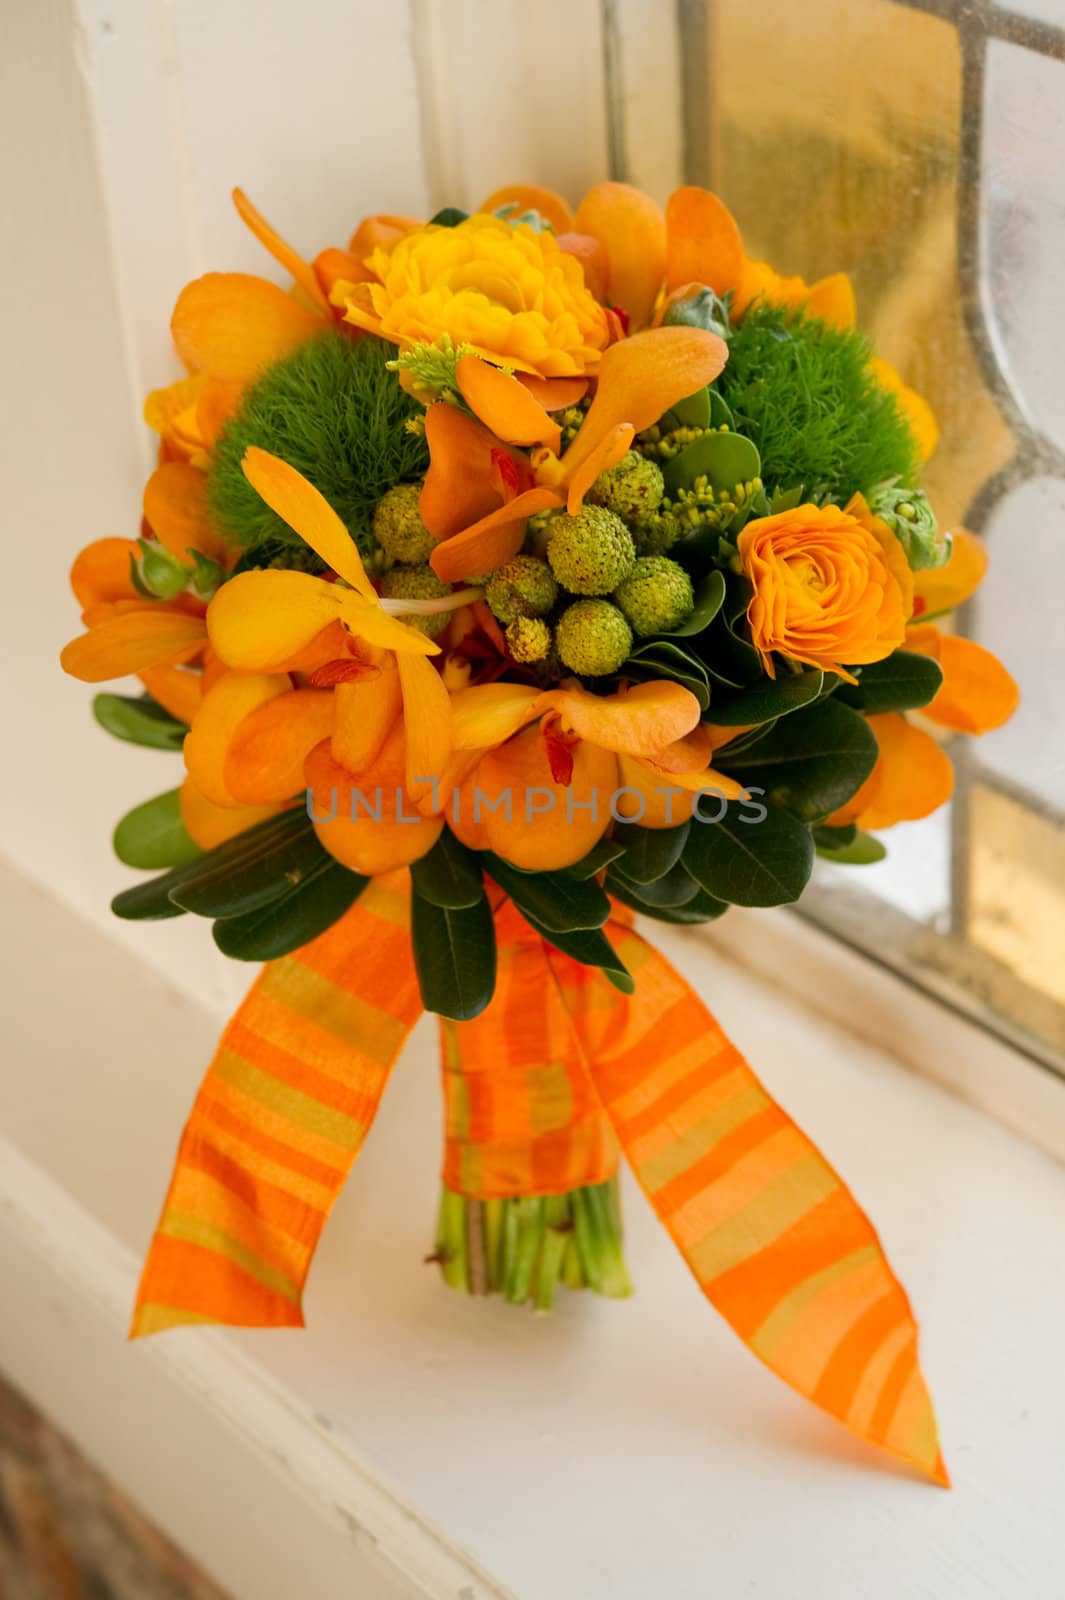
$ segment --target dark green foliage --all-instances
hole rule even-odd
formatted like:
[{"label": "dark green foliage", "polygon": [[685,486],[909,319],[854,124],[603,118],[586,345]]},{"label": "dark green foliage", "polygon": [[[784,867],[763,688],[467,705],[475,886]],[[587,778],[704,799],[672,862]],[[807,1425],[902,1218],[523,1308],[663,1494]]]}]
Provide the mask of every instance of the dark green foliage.
[{"label": "dark green foliage", "polygon": [[241,461],[247,446],[256,445],[277,455],[299,470],[324,495],[350,530],[365,558],[373,552],[372,513],[377,502],[394,483],[421,475],[429,463],[424,437],[406,430],[406,420],[421,414],[421,407],[400,388],[397,375],[386,368],[395,351],[383,341],[370,337],[354,339],[337,331],[312,340],[287,359],[272,366],[248,392],[238,413],[227,425],[213,453],[208,473],[208,492],[212,514],[226,539],[244,549],[270,537],[300,546],[299,538],[268,508],[242,474]]},{"label": "dark green foliage", "polygon": [[493,997],[496,975],[496,945],[493,915],[486,896],[466,907],[446,907],[432,903],[415,889],[411,898],[411,933],[414,959],[424,1008],[455,1020],[468,1020],[482,1012]]},{"label": "dark green foliage", "polygon": [[[871,773],[877,757],[877,741],[864,716],[831,696],[783,717],[750,749],[736,754],[726,745],[714,758],[719,768],[733,775],[754,792],[765,795],[771,805],[784,808],[805,822],[812,822],[833,813],[856,793]],[[757,836],[758,829],[752,826],[748,833]]]},{"label": "dark green foliage", "polygon": [[249,570],[276,569],[297,570],[320,576],[328,570],[327,566],[311,547],[295,540],[291,530],[286,530],[287,536],[270,535],[246,548],[233,569],[233,576]]},{"label": "dark green foliage", "polygon": [[188,728],[148,695],[133,697],[102,693],[95,696],[92,704],[93,714],[97,722],[115,737],[131,743],[151,748],[180,751]]},{"label": "dark green foliage", "polygon": [[919,466],[916,442],[896,399],[877,383],[868,367],[872,347],[857,331],[837,328],[779,307],[757,306],[746,315],[730,341],[728,360],[717,384],[735,415],[738,430],[752,439],[761,455],[761,475],[768,488],[803,483],[807,495],[818,493],[843,503],[854,493],[896,476],[906,483],[918,482]]}]

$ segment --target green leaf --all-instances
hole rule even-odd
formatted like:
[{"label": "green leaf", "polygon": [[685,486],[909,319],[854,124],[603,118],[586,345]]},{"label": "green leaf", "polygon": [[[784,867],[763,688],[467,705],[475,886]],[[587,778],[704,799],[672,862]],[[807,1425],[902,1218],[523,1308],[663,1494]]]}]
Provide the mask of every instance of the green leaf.
[{"label": "green leaf", "polygon": [[185,909],[171,900],[171,891],[181,888],[201,875],[213,873],[217,869],[236,870],[275,848],[279,837],[288,837],[301,826],[310,827],[305,810],[298,808],[267,819],[199,857],[196,861],[122,892],[113,899],[111,907],[114,914],[129,920],[150,920],[181,915]]},{"label": "green leaf", "polygon": [[229,918],[248,914],[285,896],[331,859],[320,843],[303,806],[283,814],[284,823],[252,840],[249,831],[230,842],[235,845],[244,840],[241,851],[215,852],[201,860],[199,871],[189,874],[171,889],[170,898],[184,909],[204,917]]},{"label": "green leaf", "polygon": [[759,452],[751,440],[733,431],[706,433],[669,461],[663,472],[667,493],[674,494],[679,490],[692,488],[698,478],[705,477],[715,490],[728,490],[741,483],[745,483],[759,476],[761,468]]},{"label": "green leaf", "polygon": [[131,867],[154,870],[187,864],[201,857],[203,853],[187,832],[180,809],[180,790],[174,789],[138,805],[126,814],[116,826],[113,836],[113,848],[119,859]]},{"label": "green leaf", "polygon": [[710,393],[711,414],[710,425],[717,430],[723,427],[734,430],[736,426],[734,415],[730,407],[716,389],[711,388]]},{"label": "green leaf", "polygon": [[660,419],[659,426],[663,432],[679,427],[688,427],[706,429],[711,425],[711,404],[709,390],[704,385],[701,389],[676,404]]},{"label": "green leaf", "polygon": [[644,828],[637,823],[616,823],[613,832],[613,837],[624,845],[626,853],[621,871],[627,879],[636,884],[648,884],[667,874],[680,858],[687,840],[690,824],[685,822],[677,826],[661,829]]},{"label": "green leaf", "polygon": [[463,908],[437,906],[414,891],[411,902],[412,912],[411,932],[415,962],[422,998],[426,1009],[454,1020],[470,1020],[486,1008],[494,993],[496,973],[496,946],[494,920],[487,898]]},{"label": "green leaf", "polygon": [[804,707],[817,700],[823,691],[825,674],[815,668],[795,675],[782,675],[775,680],[767,678],[729,699],[715,697],[711,721],[722,726],[746,727],[768,722]]},{"label": "green leaf", "polygon": [[836,692],[839,699],[867,714],[878,714],[916,709],[928,704],[942,685],[943,675],[938,663],[926,656],[903,650],[897,650],[884,660],[851,669],[859,681],[856,685],[842,683]]},{"label": "green leaf", "polygon": [[751,749],[736,755],[725,745],[714,758],[718,767],[740,777],[746,787],[760,790],[772,805],[783,807],[807,823],[831,814],[854,795],[872,771],[878,752],[877,740],[862,715],[832,698],[824,699],[782,720]]},{"label": "green leaf", "polygon": [[700,633],[710,624],[720,609],[727,591],[724,576],[719,570],[712,570],[695,586],[693,611],[681,626],[668,630],[664,637],[677,638],[691,637]]},{"label": "green leaf", "polygon": [[469,213],[459,208],[452,206],[448,206],[439,210],[430,220],[430,224],[449,228],[453,228],[468,219]]},{"label": "green leaf", "polygon": [[665,873],[653,880],[636,883],[616,867],[608,876],[607,885],[612,892],[619,886],[639,899],[649,907],[673,908],[684,905],[699,893],[699,888],[678,859]]},{"label": "green leaf", "polygon": [[650,640],[636,646],[625,664],[625,676],[640,681],[665,677],[676,681],[695,695],[703,712],[710,706],[710,676],[707,666],[690,651],[665,638]]},{"label": "green leaf", "polygon": [[887,858],[887,849],[879,839],[863,832],[856,832],[855,838],[848,844],[833,848],[817,845],[817,853],[819,857],[841,864],[852,865],[863,865],[872,864]]},{"label": "green leaf", "polygon": [[624,854],[624,846],[616,839],[601,839],[580,861],[569,867],[562,870],[565,875],[581,880],[593,878],[602,870]]},{"label": "green leaf", "polygon": [[526,921],[549,943],[579,963],[601,969],[611,982],[624,993],[634,993],[635,982],[601,929],[585,929],[564,931],[553,930],[540,923],[523,907],[519,907]]},{"label": "green leaf", "polygon": [[[810,831],[788,812],[772,807],[752,807],[746,802],[730,803],[722,820],[712,823],[693,823],[683,859],[686,869],[711,896],[731,904],[764,907],[791,903],[798,899],[812,871],[814,851]],[[751,816],[752,809],[766,812],[763,817]]]},{"label": "green leaf", "polygon": [[433,849],[411,866],[411,874],[414,888],[422,898],[439,907],[461,909],[476,905],[484,896],[483,876],[477,855],[465,847],[449,829],[445,828]]},{"label": "green leaf", "polygon": [[682,905],[656,906],[644,901],[625,883],[618,881],[611,884],[611,893],[621,902],[638,913],[671,925],[694,925],[718,918],[728,910],[727,903],[717,899],[698,888],[696,894]]},{"label": "green leaf", "polygon": [[536,919],[537,923],[556,932],[600,928],[609,917],[609,902],[601,887],[592,880],[581,880],[560,872],[523,873],[490,852],[484,854],[485,869],[523,913]]},{"label": "green leaf", "polygon": [[775,491],[769,504],[769,513],[775,515],[794,508],[802,502],[803,490],[803,485],[799,484],[785,490],[778,488]]},{"label": "green leaf", "polygon": [[150,696],[131,697],[108,693],[102,693],[95,696],[92,703],[93,714],[98,724],[115,737],[137,745],[153,748],[180,751],[188,726],[175,718]]},{"label": "green leaf", "polygon": [[276,959],[302,947],[328,929],[354,904],[369,880],[326,857],[324,861],[284,895],[248,913],[215,921],[212,931],[215,943],[224,954],[236,959],[259,962]]},{"label": "green leaf", "polygon": [[812,830],[815,845],[818,849],[837,850],[848,846],[856,839],[858,831],[854,823],[835,826],[825,824],[815,825]]}]

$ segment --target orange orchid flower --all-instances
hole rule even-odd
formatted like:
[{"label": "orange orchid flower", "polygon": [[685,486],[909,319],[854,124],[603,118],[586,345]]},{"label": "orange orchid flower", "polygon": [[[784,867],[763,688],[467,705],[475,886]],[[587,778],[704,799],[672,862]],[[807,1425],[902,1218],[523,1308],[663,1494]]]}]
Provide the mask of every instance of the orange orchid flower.
[{"label": "orange orchid flower", "polygon": [[509,682],[478,686],[458,692],[452,700],[454,752],[439,801],[456,835],[472,849],[489,849],[523,870],[557,870],[580,860],[605,833],[615,815],[658,829],[686,820],[699,793],[710,790],[734,799],[743,787],[710,767],[711,739],[699,723],[700,709],[694,695],[676,683],[659,681],[630,686],[604,698],[589,693],[574,682],[546,691]]},{"label": "orange orchid flower", "polygon": [[[425,419],[431,462],[420,504],[423,521],[440,542],[430,561],[436,573],[447,582],[497,568],[521,548],[530,515],[564,507],[575,513],[595,479],[624,455],[636,433],[656,423],[669,407],[713,380],[723,367],[728,350],[723,341],[708,331],[677,327],[649,329],[608,347],[599,364],[594,398],[581,427],[565,454],[558,457],[559,429],[549,410],[514,377],[469,355],[459,360],[456,370],[459,387],[473,417],[442,401],[431,406]],[[540,446],[528,457],[513,447],[534,444]]]},{"label": "orange orchid flower", "polygon": [[[186,594],[167,602],[138,595],[130,577],[131,559],[139,554],[136,541],[108,537],[89,544],[76,558],[71,571],[71,582],[87,631],[66,645],[60,658],[63,669],[83,682],[95,683],[190,662],[203,653],[207,640],[204,603]],[[170,679],[157,675],[153,692],[165,691]]]}]

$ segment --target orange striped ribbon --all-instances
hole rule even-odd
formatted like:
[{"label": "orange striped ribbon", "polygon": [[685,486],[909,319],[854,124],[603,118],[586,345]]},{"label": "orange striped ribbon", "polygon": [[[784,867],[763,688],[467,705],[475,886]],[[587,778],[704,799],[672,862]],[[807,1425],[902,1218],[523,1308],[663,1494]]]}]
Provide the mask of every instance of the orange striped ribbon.
[{"label": "orange striped ribbon", "polygon": [[301,1293],[321,1229],[368,1132],[393,1064],[422,1008],[408,934],[409,902],[403,878],[375,880],[345,917],[299,952],[268,964],[224,1032],[182,1137],[173,1178],[141,1278],[131,1332],[133,1338],[187,1323],[218,1322],[249,1326],[302,1326]]},{"label": "orange striped ribbon", "polygon": [[626,1156],[649,1200],[709,1300],[756,1355],[792,1387],[861,1437],[913,1465],[940,1485],[949,1485],[930,1396],[918,1364],[918,1331],[907,1297],[888,1264],[875,1231],[838,1174],[767,1092],[686,981],[632,928],[610,924],[611,941],[637,981],[634,997],[623,1001],[599,973],[550,950],[548,959],[582,1045],[586,1065]]},{"label": "orange striped ribbon", "polygon": [[498,967],[496,995],[491,1005],[474,1020],[457,1024],[441,1019],[441,1054],[445,1110],[444,1183],[453,1191],[476,1198],[550,1195],[605,1181],[617,1170],[617,1144],[587,1071],[571,1019],[552,977],[545,943],[508,902],[496,912]]}]

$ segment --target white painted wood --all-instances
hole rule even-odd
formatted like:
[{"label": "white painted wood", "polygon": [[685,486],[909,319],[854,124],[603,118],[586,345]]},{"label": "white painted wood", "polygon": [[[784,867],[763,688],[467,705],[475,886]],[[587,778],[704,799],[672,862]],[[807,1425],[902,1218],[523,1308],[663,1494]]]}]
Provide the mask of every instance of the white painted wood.
[{"label": "white painted wood", "polygon": [[657,0],[613,0],[610,7],[617,44],[617,84],[625,165],[623,177],[664,204],[670,193],[684,182],[681,89],[680,35],[677,6]]},{"label": "white painted wood", "polygon": [[[345,1506],[378,1535],[380,1555],[408,1573],[435,1525],[520,1600],[646,1600],[647,1596],[817,1595],[819,1600],[1059,1598],[1065,1578],[1057,1515],[1065,1487],[1064,1297],[1055,1267],[1065,1218],[1065,1176],[1059,1166],[982,1114],[743,972],[702,940],[656,934],[786,1106],[816,1138],[873,1215],[923,1324],[923,1351],[957,1488],[949,1496],[906,1477],[772,1379],[707,1307],[643,1201],[628,1186],[625,1198],[637,1297],[619,1305],[571,1295],[549,1319],[450,1295],[420,1261],[431,1232],[441,1130],[433,1029],[422,1024],[400,1065],[365,1153],[332,1216],[309,1283],[307,1330],[229,1334],[187,1330],[132,1349],[120,1343],[120,1305],[156,1215],[177,1135],[219,1024],[144,965],[9,872],[0,887],[16,935],[2,959],[8,1039],[0,1069],[6,1138],[19,1157],[0,1166],[7,1299],[0,1323],[0,1359],[178,1537],[228,1578],[236,1600],[295,1594],[393,1599],[389,1588],[356,1583],[333,1508]],[[301,1584],[257,1587],[268,1568],[287,1575],[315,1528],[308,1503],[321,1519],[319,1560]],[[365,1483],[393,1486],[415,1521],[390,1521]],[[465,1585],[431,1580],[419,1593],[456,1600]],[[263,1488],[280,1468],[288,1497]]]}]

